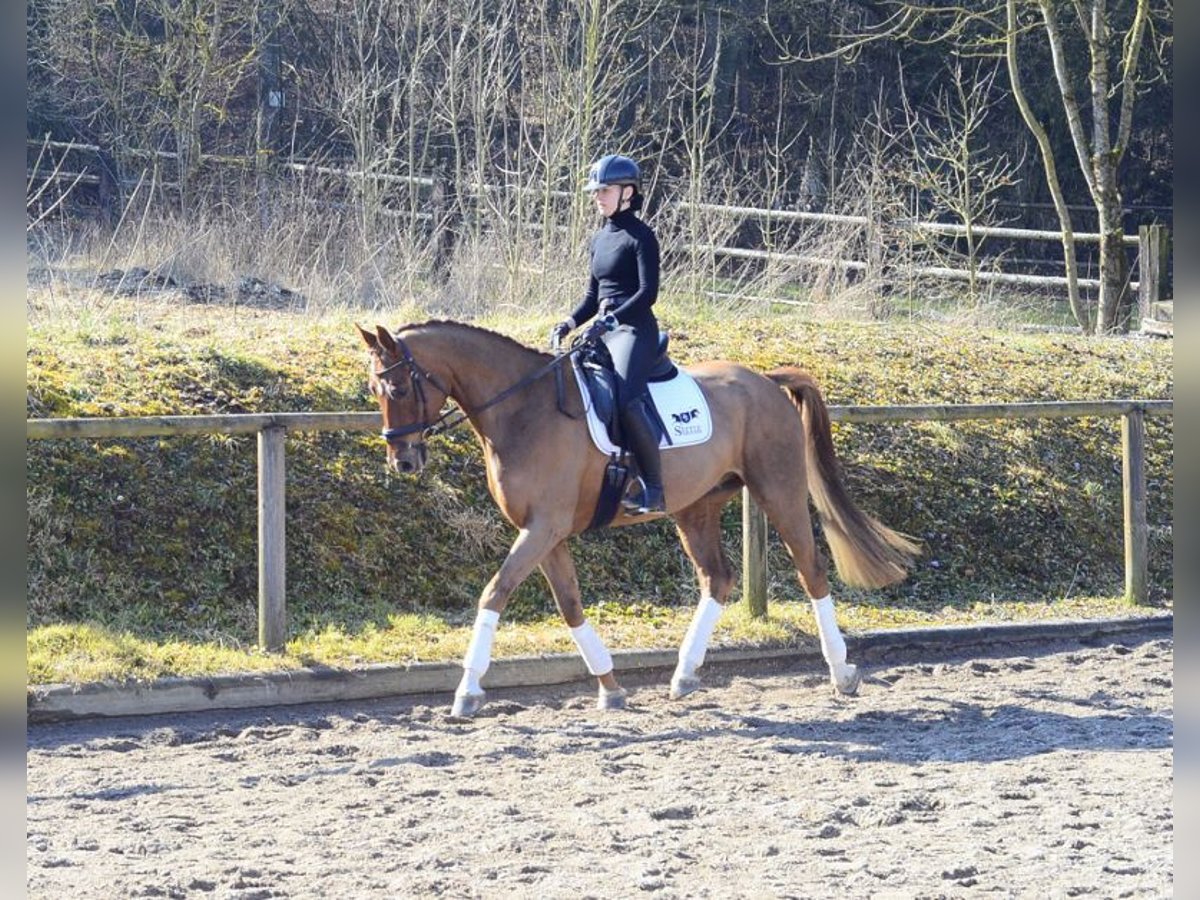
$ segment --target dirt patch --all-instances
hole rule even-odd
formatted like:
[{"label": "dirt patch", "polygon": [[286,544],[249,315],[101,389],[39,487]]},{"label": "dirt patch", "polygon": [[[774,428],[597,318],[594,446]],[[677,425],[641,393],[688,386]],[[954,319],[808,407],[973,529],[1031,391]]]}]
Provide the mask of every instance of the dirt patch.
[{"label": "dirt patch", "polygon": [[835,698],[820,672],[774,664],[725,666],[706,672],[709,689],[677,703],[666,700],[666,672],[633,677],[629,711],[596,712],[589,685],[498,692],[476,721],[451,720],[446,696],[177,717],[31,726],[27,736],[27,886],[30,897],[294,897],[339,896],[695,897],[1168,896],[1172,893],[1173,642],[1157,639],[1130,643],[1021,645],[1019,657],[964,653],[938,661],[897,657],[873,661],[859,697]]}]

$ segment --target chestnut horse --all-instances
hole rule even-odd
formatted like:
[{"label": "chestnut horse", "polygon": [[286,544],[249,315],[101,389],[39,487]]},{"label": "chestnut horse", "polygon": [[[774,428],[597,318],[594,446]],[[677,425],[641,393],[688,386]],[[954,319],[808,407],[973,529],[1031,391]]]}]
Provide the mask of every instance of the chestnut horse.
[{"label": "chestnut horse", "polygon": [[[578,387],[569,370],[560,381],[552,372],[561,360],[496,333],[459,322],[433,321],[397,329],[358,330],[370,352],[369,387],[380,403],[388,465],[397,472],[418,473],[427,461],[425,438],[431,429],[446,427],[442,406],[453,398],[482,444],[490,493],[518,534],[504,562],[482,592],[453,714],[471,717],[486,700],[480,680],[489,665],[496,624],[512,593],[539,566],[591,674],[598,679],[600,708],[623,708],[626,694],[615,678],[611,656],[586,618],[568,540],[588,528],[597,503],[607,459],[592,443],[585,421],[560,412],[560,390],[570,411],[583,409]],[[734,572],[721,544],[721,509],[744,485],[764,511],[789,551],[802,586],[813,603],[822,650],[835,689],[853,695],[861,680],[855,666],[846,662],[846,648],[834,615],[825,563],[815,543],[807,499],[811,492],[840,578],[850,586],[881,587],[902,580],[918,550],[913,542],[856,508],[846,492],[835,455],[826,405],[812,376],[798,368],[780,368],[763,375],[731,362],[708,362],[688,368],[710,405],[713,433],[707,443],[663,450],[662,467],[668,510],[698,576],[701,599],[682,644],[669,696],[682,697],[701,686],[696,674],[720,612],[734,585]],[[623,526],[655,518],[620,511],[612,525]]]}]

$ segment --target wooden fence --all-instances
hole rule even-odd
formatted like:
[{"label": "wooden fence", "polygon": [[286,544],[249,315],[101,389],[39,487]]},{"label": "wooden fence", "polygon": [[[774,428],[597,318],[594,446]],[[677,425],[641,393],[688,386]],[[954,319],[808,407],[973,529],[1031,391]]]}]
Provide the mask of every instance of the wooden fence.
[{"label": "wooden fence", "polygon": [[[258,643],[264,650],[282,650],[287,638],[286,593],[285,439],[287,432],[373,431],[379,428],[378,412],[339,412],[331,413],[285,413],[105,418],[28,419],[27,439],[107,439],[220,434],[258,434]],[[1173,400],[1122,400],[1024,403],[989,405],[898,406],[830,406],[832,420],[857,424],[897,422],[1109,417],[1122,416],[1125,594],[1129,603],[1145,603],[1148,593],[1148,542],[1144,439],[1146,416],[1173,416]],[[767,614],[767,520],[745,491],[743,497],[743,594],[754,616]]]},{"label": "wooden fence", "polygon": [[[98,189],[102,204],[115,202],[135,182],[116,184],[113,167],[102,163],[104,150],[95,144],[27,140],[29,150],[38,152],[38,161],[27,174],[28,183],[54,181],[66,185],[67,192],[82,184]],[[1164,225],[1141,225],[1137,235],[1123,235],[1123,244],[1136,249],[1134,269],[1139,276],[1129,284],[1138,293],[1140,319],[1150,318],[1155,303],[1168,299],[1170,272],[1169,233]],[[841,225],[870,230],[883,224],[858,215],[689,202],[669,199],[657,201],[660,206],[678,205],[700,212],[720,214],[765,223],[795,222],[827,226]],[[685,249],[722,258],[761,262],[777,262],[834,269],[845,272],[870,272],[872,262],[757,248],[694,244]],[[381,184],[403,184],[415,190],[446,193],[449,183],[447,176],[365,172],[343,167],[289,160],[278,164],[280,172],[296,175],[323,175],[348,181],[371,180]],[[1067,287],[1066,275],[1040,275],[979,268],[973,272],[949,266],[913,266],[905,272],[910,276],[955,281],[964,280],[1038,288]],[[1062,233],[1056,231],[976,225],[972,230],[975,237],[1014,241],[1062,242]],[[965,225],[911,220],[885,223],[898,232],[958,238],[968,235]],[[41,158],[46,151],[81,154],[94,159],[73,172],[44,164]],[[472,183],[462,187],[474,198],[505,191],[516,192],[533,190],[519,186]],[[249,158],[203,155],[202,160],[211,164],[252,170]],[[424,207],[420,210],[385,210],[386,214],[406,218],[415,217],[427,224],[439,218]],[[131,150],[129,154],[155,160],[174,160],[177,155],[170,152]],[[1099,244],[1101,234],[1077,231],[1073,237],[1079,245]],[[1099,289],[1100,279],[1081,277],[1076,280],[1081,289]],[[569,191],[553,190],[548,193],[559,200],[575,196]],[[540,223],[530,223],[530,228],[541,228]]]},{"label": "wooden fence", "polygon": [[[818,224],[829,226],[840,225],[869,230],[885,224],[896,232],[959,238],[968,236],[968,228],[959,224],[906,220],[873,223],[867,216],[830,213],[767,209],[716,204],[692,204],[699,211],[725,214],[766,223],[795,222]],[[1035,287],[1066,287],[1067,277],[996,271],[981,267],[974,272],[942,266],[913,266],[905,271],[912,276],[949,280],[966,280],[974,277],[977,281]],[[829,267],[845,271],[869,272],[873,264],[868,261],[839,259],[782,251],[702,245],[694,249],[729,258]],[[1063,234],[1055,231],[976,225],[969,231],[979,238],[997,238],[1010,241],[1022,240],[1061,243]],[[1099,244],[1101,237],[1100,233],[1078,232],[1073,235],[1077,244]],[[1140,259],[1141,245],[1139,236],[1124,235],[1122,241],[1126,246],[1139,248],[1137,270],[1141,271]],[[1099,289],[1100,279],[1078,278],[1077,282],[1081,288]],[[1138,290],[1138,282],[1133,281],[1130,288]]]}]

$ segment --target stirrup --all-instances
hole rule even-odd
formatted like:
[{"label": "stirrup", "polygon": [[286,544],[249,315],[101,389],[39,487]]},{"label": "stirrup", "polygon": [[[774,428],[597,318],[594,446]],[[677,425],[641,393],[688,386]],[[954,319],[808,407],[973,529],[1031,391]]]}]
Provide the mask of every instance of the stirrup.
[{"label": "stirrup", "polygon": [[653,498],[650,497],[651,491],[641,476],[637,476],[636,481],[638,488],[637,493],[632,496],[629,492],[622,500],[622,504],[627,513],[634,515],[641,515],[651,513],[661,513],[666,512],[665,498],[663,490],[659,487]]}]

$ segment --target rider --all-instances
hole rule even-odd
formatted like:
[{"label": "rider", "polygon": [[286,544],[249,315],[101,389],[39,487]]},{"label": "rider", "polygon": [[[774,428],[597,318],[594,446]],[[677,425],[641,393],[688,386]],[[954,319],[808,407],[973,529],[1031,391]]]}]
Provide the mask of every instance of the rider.
[{"label": "rider", "polygon": [[659,245],[653,230],[634,214],[643,207],[639,167],[633,159],[620,155],[605,155],[591,165],[583,190],[592,195],[598,210],[607,220],[592,238],[590,256],[590,276],[584,297],[569,318],[555,325],[550,339],[556,344],[571,331],[596,316],[588,334],[601,337],[614,362],[622,429],[640,467],[642,487],[640,496],[624,501],[627,511],[637,514],[666,511],[661,475],[658,434],[648,405],[647,376],[657,354],[659,331],[652,307],[657,297],[659,282]]}]

